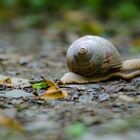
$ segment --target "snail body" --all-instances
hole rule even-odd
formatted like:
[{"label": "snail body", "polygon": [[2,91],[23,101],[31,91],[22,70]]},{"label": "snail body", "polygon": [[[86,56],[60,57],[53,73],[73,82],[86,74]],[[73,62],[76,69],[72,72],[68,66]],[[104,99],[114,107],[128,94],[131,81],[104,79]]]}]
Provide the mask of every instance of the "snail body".
[{"label": "snail body", "polygon": [[88,35],[84,36],[77,40],[68,48],[66,58],[67,56],[67,64],[70,71],[71,72],[66,73],[61,79],[62,84],[63,83],[88,83],[101,81],[109,79],[113,77],[120,77],[127,80],[139,75],[140,75],[140,59],[136,59],[128,60],[123,62],[119,53],[112,43],[105,39],[101,37]]}]

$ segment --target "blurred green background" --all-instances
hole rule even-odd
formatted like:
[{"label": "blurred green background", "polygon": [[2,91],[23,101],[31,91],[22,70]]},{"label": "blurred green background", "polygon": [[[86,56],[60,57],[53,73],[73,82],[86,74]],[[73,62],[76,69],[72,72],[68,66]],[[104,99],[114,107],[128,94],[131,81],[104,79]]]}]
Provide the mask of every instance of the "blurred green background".
[{"label": "blurred green background", "polygon": [[93,13],[97,16],[101,18],[105,19],[113,17],[117,18],[120,20],[129,21],[127,20],[132,20],[138,16],[139,15],[140,1],[138,0],[105,0],[80,0],[74,1],[76,0],[62,0],[64,1],[57,0],[53,1],[51,0],[1,0],[0,3],[0,16],[1,22],[7,21],[11,19],[11,18],[15,18],[19,16],[35,15],[48,13],[50,15],[58,16],[60,13],[60,16],[64,12],[68,10],[75,10],[80,9],[86,10]]},{"label": "blurred green background", "polygon": [[[63,38],[63,41],[65,41],[66,36],[70,36],[79,35],[79,36],[87,34],[103,35],[108,36],[113,36],[118,34],[122,35],[126,35],[131,37],[135,37],[139,36],[140,32],[139,26],[140,22],[140,0],[82,0],[64,0],[62,1],[58,0],[52,1],[54,0],[0,0],[0,29],[6,28],[7,29],[19,30],[23,30],[31,28],[43,29],[48,33],[50,38],[55,40]],[[136,42],[136,46],[140,44],[139,38]],[[73,34],[71,35],[71,33],[75,33]]]},{"label": "blurred green background", "polygon": [[123,21],[129,21],[133,20],[139,16],[140,8],[140,1],[138,0],[87,0],[76,0],[78,1],[72,0],[62,0],[64,1],[57,0],[53,1],[51,0],[1,0],[0,3],[0,22],[1,24],[7,22],[8,22],[20,17],[26,17],[26,20],[31,20],[34,24],[40,21],[40,20],[44,21],[48,21],[52,20],[56,18],[62,18],[63,15],[69,11],[82,10],[87,12],[92,16],[93,16],[102,20],[107,20],[111,18]]}]

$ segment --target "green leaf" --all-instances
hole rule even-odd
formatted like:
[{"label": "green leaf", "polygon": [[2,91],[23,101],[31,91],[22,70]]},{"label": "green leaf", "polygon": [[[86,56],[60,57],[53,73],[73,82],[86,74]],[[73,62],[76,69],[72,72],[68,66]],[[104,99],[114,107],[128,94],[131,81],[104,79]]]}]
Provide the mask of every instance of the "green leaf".
[{"label": "green leaf", "polygon": [[42,82],[32,84],[32,88],[40,90],[41,89],[46,89],[50,86],[47,84],[48,83],[44,81]]}]

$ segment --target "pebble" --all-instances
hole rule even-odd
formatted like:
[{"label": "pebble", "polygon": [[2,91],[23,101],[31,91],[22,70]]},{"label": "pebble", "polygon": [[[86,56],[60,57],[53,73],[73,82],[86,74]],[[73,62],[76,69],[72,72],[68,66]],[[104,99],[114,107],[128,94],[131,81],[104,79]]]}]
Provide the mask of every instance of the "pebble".
[{"label": "pebble", "polygon": [[104,101],[109,100],[110,97],[108,93],[101,93],[101,95],[100,93],[98,97],[100,102]]},{"label": "pebble", "polygon": [[130,81],[137,86],[140,86],[140,77],[137,77],[133,79]]},{"label": "pebble", "polygon": [[118,98],[123,101],[128,102],[133,102],[135,100],[133,99],[135,98],[124,95],[119,95]]},{"label": "pebble", "polygon": [[127,85],[129,86],[124,86],[122,90],[121,91],[127,92],[132,91],[136,91],[136,88],[133,86]]},{"label": "pebble", "polygon": [[105,92],[112,93],[116,93],[122,90],[123,88],[124,87],[119,85],[118,87],[118,85],[116,86],[117,85],[113,86],[107,86],[103,88],[105,88]]},{"label": "pebble", "polygon": [[93,96],[88,95],[86,96],[80,96],[78,100],[79,102],[84,103],[91,103],[93,99]]},{"label": "pebble", "polygon": [[19,64],[22,65],[26,65],[27,64],[32,60],[33,56],[32,55],[28,55],[28,56],[21,57],[19,61]]},{"label": "pebble", "polygon": [[92,84],[92,88],[95,89],[100,89],[102,87],[98,84]]}]

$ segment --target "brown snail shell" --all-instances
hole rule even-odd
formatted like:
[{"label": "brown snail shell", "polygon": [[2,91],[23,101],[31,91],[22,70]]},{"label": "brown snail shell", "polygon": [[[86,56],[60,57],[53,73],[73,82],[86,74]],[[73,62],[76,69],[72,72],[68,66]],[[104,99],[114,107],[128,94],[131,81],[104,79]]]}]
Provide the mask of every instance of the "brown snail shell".
[{"label": "brown snail shell", "polygon": [[[95,82],[99,81],[106,80],[112,77],[121,77],[125,79],[129,79],[140,74],[140,59],[136,59],[130,60],[123,62],[119,53],[112,43],[105,39],[101,37],[89,35],[85,35],[87,36],[84,36],[72,43],[72,45],[68,48],[67,53],[67,64],[70,71],[70,72],[65,74],[60,80],[64,83],[84,83]],[[137,73],[136,69],[138,69]]]},{"label": "brown snail shell", "polygon": [[110,68],[116,68],[121,67],[122,63],[121,57],[115,47],[108,41],[103,38],[96,36],[84,36],[77,40],[68,48],[67,55],[67,61],[68,67],[70,71],[84,76],[90,76],[94,74],[98,74],[107,72]]}]

